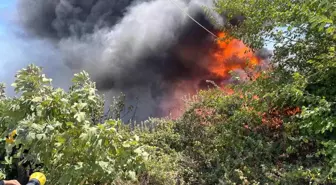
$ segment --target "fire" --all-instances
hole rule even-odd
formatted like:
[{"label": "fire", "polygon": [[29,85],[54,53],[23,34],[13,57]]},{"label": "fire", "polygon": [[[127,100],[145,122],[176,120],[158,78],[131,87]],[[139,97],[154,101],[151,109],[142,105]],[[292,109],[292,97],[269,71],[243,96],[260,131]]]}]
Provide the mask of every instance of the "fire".
[{"label": "fire", "polygon": [[[184,113],[183,106],[184,103],[182,99],[183,96],[192,96],[196,94],[201,88],[199,84],[203,81],[209,80],[213,80],[217,83],[220,82],[219,87],[227,94],[234,94],[233,90],[226,88],[227,81],[232,77],[230,73],[232,71],[244,71],[246,69],[253,69],[254,66],[261,64],[261,60],[241,41],[237,39],[231,37],[227,34],[222,32],[218,34],[219,39],[215,43],[214,48],[210,49],[209,50],[208,56],[204,57],[209,61],[205,63],[207,65],[202,65],[205,70],[208,71],[208,75],[201,75],[196,77],[191,80],[181,81],[175,83],[175,87],[170,94],[170,97],[166,98],[162,103],[162,108],[170,114],[174,118],[178,118]],[[242,80],[247,75],[243,72],[239,74]],[[201,60],[205,59],[198,59],[199,61],[193,61],[197,66],[197,63],[202,63]],[[192,52],[186,53],[184,51],[183,55],[192,55]],[[253,76],[257,78],[258,73],[254,71]],[[184,50],[189,51],[187,47],[187,49],[184,48]]]},{"label": "fire", "polygon": [[218,34],[219,39],[217,41],[217,49],[211,54],[213,59],[210,64],[209,68],[208,68],[210,72],[218,77],[222,78],[226,78],[230,77],[230,72],[241,69],[245,69],[247,67],[251,68],[256,65],[260,64],[260,61],[251,50],[251,49],[246,46],[243,42],[237,39],[232,38],[228,35],[222,32]]}]

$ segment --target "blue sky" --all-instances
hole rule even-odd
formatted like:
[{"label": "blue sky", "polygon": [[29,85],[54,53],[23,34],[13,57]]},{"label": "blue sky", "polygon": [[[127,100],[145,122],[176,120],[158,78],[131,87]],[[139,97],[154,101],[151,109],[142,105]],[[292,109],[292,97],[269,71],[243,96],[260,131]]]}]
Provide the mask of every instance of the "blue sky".
[{"label": "blue sky", "polygon": [[13,40],[13,36],[12,32],[14,32],[14,25],[13,27],[11,23],[13,16],[12,18],[15,8],[15,1],[13,0],[1,0],[0,5],[0,54],[1,58],[0,59],[0,82],[4,82],[7,83],[14,78],[8,77],[9,73],[9,71],[12,72],[14,66],[9,64],[16,56],[17,52],[15,47],[14,46],[15,40]]},{"label": "blue sky", "polygon": [[[60,56],[58,52],[48,41],[23,38],[21,34],[23,31],[15,21],[16,0],[0,0],[0,82],[4,82],[8,88],[7,89],[7,94],[12,95],[14,94],[13,89],[9,87],[13,82],[15,73],[19,70],[31,63],[34,63],[44,68],[44,72],[51,78],[54,80],[53,85],[65,88],[69,85],[71,77],[72,76],[70,70],[62,64]],[[58,75],[58,71],[62,71],[62,75]]]},{"label": "blue sky", "polygon": [[13,13],[15,9],[15,5],[16,1],[14,0],[1,0],[0,5],[0,33],[4,33],[4,32],[6,29],[6,23],[8,23],[8,19],[10,19],[11,14],[12,16],[11,12]]},{"label": "blue sky", "polygon": [[0,5],[0,34],[2,37],[5,33],[6,35],[6,27],[7,21],[9,17],[7,16],[10,16],[10,12],[13,12],[13,10],[15,6],[15,0],[1,0]]},{"label": "blue sky", "polygon": [[15,0],[2,0],[1,4],[0,5],[0,9],[5,8],[13,4],[14,2],[15,4]]}]

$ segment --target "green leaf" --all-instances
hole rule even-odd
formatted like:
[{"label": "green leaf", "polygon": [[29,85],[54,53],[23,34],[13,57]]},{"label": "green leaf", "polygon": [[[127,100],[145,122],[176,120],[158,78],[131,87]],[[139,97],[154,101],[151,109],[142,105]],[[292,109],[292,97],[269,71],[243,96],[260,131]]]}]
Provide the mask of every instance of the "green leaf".
[{"label": "green leaf", "polygon": [[17,83],[12,83],[11,86],[15,88],[17,88]]},{"label": "green leaf", "polygon": [[128,174],[129,178],[133,181],[136,181],[137,180],[136,173],[133,171],[129,171]]},{"label": "green leaf", "polygon": [[75,114],[74,118],[79,122],[84,122],[86,117],[86,116],[85,112],[77,112],[79,113]]},{"label": "green leaf", "polygon": [[135,141],[139,141],[139,136],[135,135],[135,137],[134,135]]},{"label": "green leaf", "polygon": [[42,140],[45,136],[45,134],[37,134],[36,137],[38,140]]},{"label": "green leaf", "polygon": [[124,142],[122,146],[125,148],[128,148],[132,146],[128,143],[128,142]]},{"label": "green leaf", "polygon": [[87,140],[89,137],[90,136],[86,133],[81,133],[79,137],[79,138],[83,140]]},{"label": "green leaf", "polygon": [[42,97],[34,97],[32,100],[32,102],[42,102]]},{"label": "green leaf", "polygon": [[332,34],[336,34],[335,32],[336,28],[334,26],[330,26],[326,29],[326,33],[332,35]]}]

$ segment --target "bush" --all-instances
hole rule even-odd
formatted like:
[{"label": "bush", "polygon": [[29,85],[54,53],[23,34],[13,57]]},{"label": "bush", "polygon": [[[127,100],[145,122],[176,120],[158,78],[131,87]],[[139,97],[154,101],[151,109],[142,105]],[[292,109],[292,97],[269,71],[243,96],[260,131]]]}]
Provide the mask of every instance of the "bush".
[{"label": "bush", "polygon": [[[173,184],[336,184],[336,145],[335,130],[336,124],[335,79],[335,3],[329,0],[319,1],[315,0],[307,1],[275,0],[271,3],[267,0],[232,1],[218,0],[216,4],[216,11],[226,14],[229,19],[238,14],[246,17],[245,21],[237,27],[227,22],[223,29],[255,49],[261,47],[266,38],[275,43],[273,70],[262,72],[256,81],[250,81],[231,87],[234,92],[230,95],[219,89],[214,89],[200,92],[197,96],[197,101],[189,101],[187,110],[179,120],[161,119],[151,119],[141,124],[125,125],[118,119],[118,112],[123,102],[117,102],[111,111],[113,115],[104,115],[104,98],[98,95],[94,83],[90,81],[87,73],[83,72],[75,75],[72,88],[67,92],[61,89],[54,89],[50,84],[51,80],[46,78],[38,67],[31,65],[19,72],[13,85],[20,96],[12,98],[6,97],[4,93],[4,86],[0,84],[0,117],[1,147],[5,154],[2,160],[2,176],[12,177],[14,170],[23,171],[16,167],[24,166],[45,172],[50,184]],[[15,142],[6,142],[5,136],[17,129]]]},{"label": "bush", "polygon": [[[12,172],[22,171],[22,166],[30,170],[40,170],[47,174],[49,184],[154,184],[158,185],[179,184],[296,184],[314,183],[319,184],[335,183],[333,170],[335,161],[334,155],[333,120],[332,106],[329,102],[316,96],[305,94],[306,87],[304,79],[295,73],[292,78],[293,82],[289,84],[282,81],[262,77],[253,82],[249,82],[231,87],[234,93],[229,95],[220,89],[201,91],[197,96],[196,101],[189,101],[187,110],[179,120],[161,119],[152,119],[138,124],[124,125],[119,119],[111,119],[105,115],[103,97],[98,95],[94,83],[90,81],[87,73],[83,72],[75,75],[72,88],[67,92],[61,89],[54,89],[50,84],[51,80],[41,74],[41,68],[32,65],[18,72],[16,81],[13,85],[20,96],[12,98],[4,96],[3,85],[1,90],[0,113],[1,123],[0,127],[3,139],[1,146],[6,155],[2,160],[2,172],[4,177],[13,178],[18,176]],[[14,142],[6,142],[5,137],[14,130],[18,131]]]},{"label": "bush", "polygon": [[[121,127],[121,120],[104,120],[104,107],[103,98],[97,94],[94,83],[91,82],[87,73],[83,72],[75,75],[73,79],[73,85],[67,93],[61,89],[55,89],[50,86],[51,80],[46,78],[41,72],[41,68],[31,65],[24,69],[18,72],[14,86],[17,93],[22,95],[16,98],[9,98],[2,96],[0,107],[1,127],[3,137],[15,129],[17,130],[17,136],[14,144],[6,144],[6,150],[7,152],[6,161],[9,165],[14,158],[19,159],[24,156],[22,161],[29,160],[32,165],[43,164],[43,171],[47,174],[49,184],[81,184],[85,183],[96,184],[100,184],[109,183],[122,180],[137,182],[138,175],[143,173],[148,154],[145,150],[146,146],[139,143],[139,137],[136,135],[127,135],[117,130]],[[9,156],[15,147],[17,151],[14,156]]]}]

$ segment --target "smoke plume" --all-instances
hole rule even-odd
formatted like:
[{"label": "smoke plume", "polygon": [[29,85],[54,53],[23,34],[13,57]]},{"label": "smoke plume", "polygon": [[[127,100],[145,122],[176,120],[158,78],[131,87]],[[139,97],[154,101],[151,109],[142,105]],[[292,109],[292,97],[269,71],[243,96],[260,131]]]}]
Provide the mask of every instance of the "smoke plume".
[{"label": "smoke plume", "polygon": [[[185,10],[208,28],[213,30],[213,27],[203,14],[202,6],[212,7],[212,0],[175,0],[177,5],[168,0],[19,0],[18,4],[19,20],[30,34],[37,37],[47,39],[59,49],[64,63],[74,72],[85,70],[89,72],[101,92],[107,93],[107,98],[116,95],[122,92],[126,94],[128,103],[138,105],[136,120],[142,120],[149,116],[161,116],[167,114],[174,105],[167,107],[162,107],[162,102],[170,100],[172,91],[177,88],[177,82],[193,81],[189,86],[201,86],[196,79],[200,76],[206,76],[208,72],[204,67],[207,63],[209,49],[213,44],[212,36],[193,22],[180,10],[178,6]],[[217,14],[213,14],[219,22],[224,21]],[[189,92],[198,88],[182,87],[187,88]]]}]

